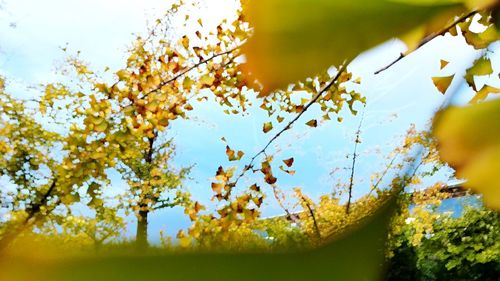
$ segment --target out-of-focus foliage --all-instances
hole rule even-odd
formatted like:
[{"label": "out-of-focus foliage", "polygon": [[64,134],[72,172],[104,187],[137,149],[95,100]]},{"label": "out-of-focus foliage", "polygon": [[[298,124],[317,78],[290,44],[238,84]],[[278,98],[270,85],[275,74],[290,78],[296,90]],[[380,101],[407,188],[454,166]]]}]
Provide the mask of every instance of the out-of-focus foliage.
[{"label": "out-of-focus foliage", "polygon": [[500,100],[497,99],[476,105],[469,106],[461,108],[457,107],[453,107],[441,113],[437,118],[434,132],[440,143],[440,154],[443,160],[447,162],[456,169],[458,178],[468,179],[463,185],[483,194],[484,194],[485,205],[500,210],[500,180],[498,174],[500,170],[500,124],[498,121],[500,118]]},{"label": "out-of-focus foliage", "polygon": [[[218,253],[200,253],[192,254],[188,253],[172,255],[157,255],[148,257],[132,256],[115,256],[94,258],[88,257],[56,259],[44,259],[44,266],[35,271],[19,270],[34,266],[41,261],[35,257],[27,258],[14,257],[1,263],[0,278],[7,280],[66,280],[78,281],[82,280],[134,280],[143,279],[148,280],[158,278],[158,268],[162,268],[165,272],[165,280],[255,280],[256,275],[262,274],[272,280],[322,280],[326,277],[335,280],[380,280],[383,258],[383,238],[386,234],[386,226],[394,207],[393,200],[365,224],[346,235],[316,250],[266,253]],[[248,268],[257,268],[256,274],[248,273]],[[336,270],[331,270],[333,263]]]}]

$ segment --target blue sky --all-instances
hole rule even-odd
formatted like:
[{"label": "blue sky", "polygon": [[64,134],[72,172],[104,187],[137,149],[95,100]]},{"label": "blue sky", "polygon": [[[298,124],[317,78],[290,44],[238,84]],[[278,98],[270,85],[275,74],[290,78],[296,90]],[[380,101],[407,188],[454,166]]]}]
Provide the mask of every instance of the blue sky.
[{"label": "blue sky", "polygon": [[[148,22],[161,15],[169,1],[157,0],[49,0],[41,1],[19,0],[0,0],[4,9],[0,13],[0,74],[10,78],[9,90],[24,96],[26,86],[57,79],[53,71],[56,64],[64,59],[64,53],[58,48],[68,44],[70,49],[82,51],[82,57],[99,70],[107,66],[114,70],[124,64],[126,48],[135,37],[131,34],[144,32]],[[384,162],[382,157],[400,143],[402,136],[412,122],[420,129],[425,128],[430,118],[446,97],[437,92],[431,80],[431,76],[445,76],[457,72],[461,74],[480,53],[465,44],[462,38],[447,36],[436,39],[378,76],[373,73],[397,57],[406,48],[400,41],[392,40],[362,54],[350,65],[349,70],[362,78],[360,92],[368,98],[362,130],[362,141],[358,151],[360,155],[355,180],[355,197],[367,191],[369,175],[380,170]],[[219,165],[229,166],[225,152],[225,144],[219,138],[224,137],[233,149],[243,150],[247,153],[240,163],[233,164],[243,166],[253,154],[261,149],[273,134],[262,134],[262,125],[267,115],[256,106],[243,116],[226,116],[216,103],[205,102],[196,105],[190,119],[174,122],[169,133],[175,140],[178,152],[174,164],[179,167],[195,164],[191,174],[192,179],[185,184],[197,200],[210,205],[211,192],[210,181]],[[352,153],[354,136],[361,117],[342,112],[344,120],[341,124],[333,120],[311,129],[302,124],[308,120],[322,116],[317,108],[311,108],[293,129],[288,131],[267,151],[278,159],[295,158],[294,169],[298,172],[292,177],[275,169],[280,187],[287,194],[293,187],[300,187],[314,199],[331,192],[336,180],[330,174],[336,167],[341,168],[336,177],[343,177],[351,161],[345,156]],[[158,241],[160,229],[169,234],[175,234],[178,228],[188,226],[189,222],[181,209],[160,210],[151,216],[150,237],[153,241]],[[235,7],[229,0],[209,0],[199,14],[205,22],[216,21],[231,14]],[[472,92],[456,78],[448,92],[458,91],[462,94],[454,102],[463,103]],[[265,216],[283,213],[270,194],[262,210]],[[493,76],[481,79],[499,88],[497,72]],[[498,51],[489,54],[496,70],[500,61]],[[114,188],[121,189],[124,184],[117,175],[112,175]],[[450,64],[440,71],[440,59],[448,60]],[[249,175],[243,182],[251,182],[260,176]],[[443,171],[440,175],[444,181],[448,180],[449,171]],[[129,235],[135,227],[132,221],[129,225]],[[498,49],[498,44],[489,49]]]}]

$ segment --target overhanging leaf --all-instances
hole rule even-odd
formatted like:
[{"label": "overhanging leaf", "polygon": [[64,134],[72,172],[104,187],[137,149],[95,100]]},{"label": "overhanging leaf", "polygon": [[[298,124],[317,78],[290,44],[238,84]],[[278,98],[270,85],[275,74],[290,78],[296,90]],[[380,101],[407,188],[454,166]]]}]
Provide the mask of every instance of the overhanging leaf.
[{"label": "overhanging leaf", "polygon": [[270,90],[283,87],[288,84],[304,78],[312,76],[332,65],[340,65],[344,60],[353,58],[361,52],[386,40],[407,32],[443,10],[452,6],[451,1],[431,1],[406,3],[402,1],[373,0],[266,0],[264,1],[252,1],[248,5],[250,23],[255,27],[255,33],[246,46],[249,68],[263,84],[265,89]]},{"label": "overhanging leaf", "polygon": [[462,108],[452,107],[439,114],[435,122],[434,129],[434,133],[438,140],[440,149],[441,158],[455,168],[457,176],[467,180],[463,185],[484,195],[484,200],[487,206],[500,210],[500,180],[498,172],[500,171],[500,100],[494,100]]}]

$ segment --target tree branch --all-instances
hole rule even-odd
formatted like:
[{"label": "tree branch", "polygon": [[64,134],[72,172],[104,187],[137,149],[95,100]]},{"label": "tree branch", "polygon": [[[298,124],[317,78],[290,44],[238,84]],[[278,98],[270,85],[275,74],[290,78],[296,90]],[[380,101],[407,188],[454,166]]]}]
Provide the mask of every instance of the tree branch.
[{"label": "tree branch", "polygon": [[392,167],[393,164],[397,157],[400,153],[399,152],[394,155],[389,163],[386,167],[386,168],[381,175],[377,181],[370,190],[368,194],[367,193],[368,198],[372,193],[373,191],[377,189],[380,184],[385,176]]},{"label": "tree branch", "polygon": [[183,76],[194,69],[204,64],[205,64],[218,57],[229,54],[239,49],[241,47],[239,46],[236,47],[231,49],[224,52],[218,53],[206,59],[202,60],[190,67],[180,72],[171,78],[160,83],[156,88],[149,91],[144,94],[144,97],[146,97],[150,94],[158,91],[164,86],[174,81]]},{"label": "tree branch", "polygon": [[439,36],[444,36],[450,29],[454,27],[460,23],[477,14],[480,11],[474,10],[460,17],[452,23],[441,30],[439,32],[431,34],[422,39],[419,43],[416,48],[406,53],[401,53],[399,57],[386,66],[374,72],[375,76],[376,75],[388,69],[404,58],[428,43]]},{"label": "tree branch", "polygon": [[[261,150],[252,157],[250,161],[243,170],[238,176],[235,181],[229,184],[230,188],[234,187],[238,182],[246,173],[248,171],[252,169],[255,159],[266,152],[267,148],[281,135],[287,130],[291,128],[294,123],[321,97],[321,95],[327,91],[336,84],[342,73],[346,70],[349,63],[346,61],[341,67],[338,71],[335,77],[322,89],[313,97],[300,113],[297,114],[292,120],[288,122],[286,126],[281,129],[278,133],[273,136]],[[229,196],[231,189],[227,192]]]},{"label": "tree branch", "polygon": [[308,200],[302,195],[301,196],[301,200],[303,200],[303,201],[306,206],[311,217],[312,218],[315,229],[317,235],[320,240],[322,239],[321,233],[316,219],[314,212]]}]

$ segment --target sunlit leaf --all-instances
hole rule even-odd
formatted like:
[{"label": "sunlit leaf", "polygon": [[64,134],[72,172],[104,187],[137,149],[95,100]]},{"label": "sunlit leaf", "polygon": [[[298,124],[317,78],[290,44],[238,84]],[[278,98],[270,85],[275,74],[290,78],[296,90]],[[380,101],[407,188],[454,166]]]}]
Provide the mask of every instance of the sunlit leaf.
[{"label": "sunlit leaf", "polygon": [[233,150],[228,146],[226,146],[226,155],[228,156],[228,160],[231,161],[235,161],[239,160],[243,157],[244,153],[243,151],[238,151],[236,152]]},{"label": "sunlit leaf", "polygon": [[446,67],[449,63],[449,62],[444,60],[440,60],[440,69],[442,69]]},{"label": "sunlit leaf", "polygon": [[263,132],[266,133],[273,129],[273,126],[271,122],[266,122],[265,124],[264,122],[263,128]]},{"label": "sunlit leaf", "polygon": [[432,77],[432,80],[437,89],[443,94],[445,94],[451,83],[454,77],[454,75],[450,75],[452,76],[440,77]]},{"label": "sunlit leaf", "polygon": [[466,73],[464,77],[468,84],[476,91],[476,87],[475,83],[474,78],[476,76],[488,75],[493,73],[493,71],[490,59],[489,59],[485,57],[482,57],[475,61],[474,61],[473,65],[471,68],[467,69]]}]

